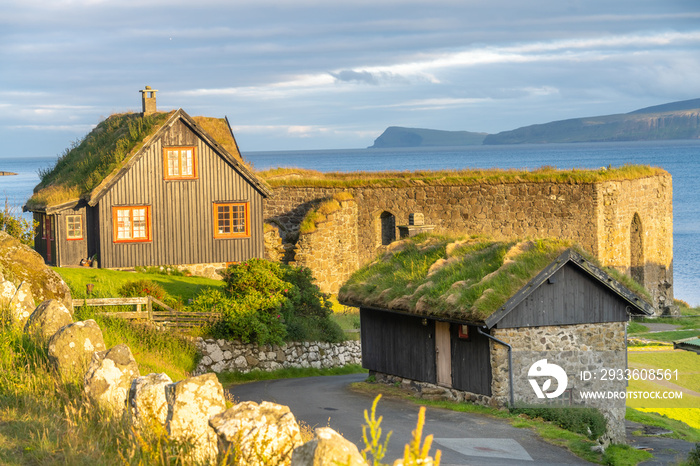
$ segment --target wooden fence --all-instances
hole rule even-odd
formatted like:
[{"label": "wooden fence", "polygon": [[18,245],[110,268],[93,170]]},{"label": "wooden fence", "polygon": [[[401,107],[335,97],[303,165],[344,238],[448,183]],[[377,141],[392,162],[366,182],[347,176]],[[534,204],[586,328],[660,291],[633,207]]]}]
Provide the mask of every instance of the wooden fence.
[{"label": "wooden fence", "polygon": [[[126,311],[120,312],[104,312],[102,315],[133,320],[147,320],[164,327],[194,327],[206,325],[213,323],[219,317],[219,313],[208,312],[177,311],[155,298],[150,296],[145,297],[125,298],[105,298],[83,299],[73,299],[73,307],[88,306],[135,306],[135,311],[130,312]],[[154,310],[154,304],[158,307],[165,310]]]}]

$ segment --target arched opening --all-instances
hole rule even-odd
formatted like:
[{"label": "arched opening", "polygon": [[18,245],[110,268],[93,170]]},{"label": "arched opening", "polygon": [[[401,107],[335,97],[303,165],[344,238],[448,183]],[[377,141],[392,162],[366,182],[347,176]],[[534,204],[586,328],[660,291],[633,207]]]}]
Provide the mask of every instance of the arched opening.
[{"label": "arched opening", "polygon": [[379,233],[378,238],[381,242],[381,245],[387,245],[395,241],[396,237],[396,227],[395,216],[387,211],[385,211],[380,214],[379,219],[379,224],[380,228],[378,232]]},{"label": "arched opening", "polygon": [[644,284],[644,264],[643,235],[643,227],[638,213],[635,213],[631,222],[630,229],[630,272],[632,277],[641,284]]}]

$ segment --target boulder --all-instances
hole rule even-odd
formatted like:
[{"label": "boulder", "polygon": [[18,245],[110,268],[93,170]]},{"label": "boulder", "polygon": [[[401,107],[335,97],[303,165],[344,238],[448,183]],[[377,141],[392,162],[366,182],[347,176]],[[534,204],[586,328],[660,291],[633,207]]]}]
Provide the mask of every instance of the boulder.
[{"label": "boulder", "polygon": [[263,401],[260,405],[254,402],[250,401],[240,403],[219,414],[210,418],[209,423],[219,436],[219,446],[221,451],[227,451],[236,452],[236,460],[240,466],[251,465],[270,464],[289,465],[294,449],[303,444],[299,427],[289,407]]},{"label": "boulder", "polygon": [[189,378],[166,386],[165,390],[168,409],[166,424],[167,431],[171,438],[192,445],[190,461],[205,463],[215,461],[218,452],[216,431],[209,425],[209,418],[224,411],[226,407],[223,388],[213,372]]},{"label": "boulder", "polygon": [[315,429],[315,438],[294,450],[292,457],[291,466],[333,466],[340,464],[351,466],[368,466],[359,451],[355,445],[344,438],[334,430],[328,427]]},{"label": "boulder", "polygon": [[106,349],[102,333],[97,323],[93,319],[69,324],[60,328],[50,339],[48,343],[48,351],[49,361],[61,377],[71,379],[83,376],[92,358],[92,354],[97,351],[102,351]]},{"label": "boulder", "polygon": [[73,310],[70,289],[60,276],[45,264],[43,258],[38,253],[5,232],[0,231],[0,271],[6,280],[13,282],[17,286],[23,282],[27,283],[35,300],[39,302],[49,299],[59,299],[69,310]]},{"label": "boulder", "polygon": [[60,328],[73,322],[71,312],[58,300],[51,299],[43,302],[37,306],[30,316],[25,325],[24,332],[34,338],[41,341],[48,341]]},{"label": "boulder", "polygon": [[24,326],[28,318],[35,308],[35,304],[30,285],[26,282],[21,282],[13,296],[7,304],[10,310],[13,322],[19,326],[20,328]]},{"label": "boulder", "polygon": [[132,380],[140,376],[138,366],[128,346],[123,343],[104,351],[98,351],[93,353],[91,362],[84,377],[84,389],[87,395],[99,404],[119,415],[125,412],[127,399]]},{"label": "boulder", "polygon": [[156,425],[165,430],[168,411],[168,406],[165,394],[165,387],[173,382],[168,375],[164,373],[152,373],[145,376],[141,376],[136,378],[132,381],[129,393],[128,407],[133,425],[144,428],[154,429]]}]

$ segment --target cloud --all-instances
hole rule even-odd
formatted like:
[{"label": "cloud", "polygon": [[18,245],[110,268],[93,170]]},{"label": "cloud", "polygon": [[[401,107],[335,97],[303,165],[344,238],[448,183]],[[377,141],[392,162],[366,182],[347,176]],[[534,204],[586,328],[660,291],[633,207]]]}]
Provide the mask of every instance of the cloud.
[{"label": "cloud", "polygon": [[350,70],[345,70],[337,72],[331,72],[330,74],[335,78],[340,81],[353,82],[362,82],[375,85],[378,84],[377,77],[367,71],[363,71],[359,72]]}]

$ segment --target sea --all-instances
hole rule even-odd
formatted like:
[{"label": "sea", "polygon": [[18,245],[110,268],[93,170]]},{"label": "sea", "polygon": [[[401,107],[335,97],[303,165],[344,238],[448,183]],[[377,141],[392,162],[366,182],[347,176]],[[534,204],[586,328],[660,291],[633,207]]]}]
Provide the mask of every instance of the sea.
[{"label": "sea", "polygon": [[[325,172],[343,172],[397,170],[403,171],[475,168],[517,168],[530,169],[547,166],[564,169],[581,168],[617,167],[627,164],[645,164],[660,167],[668,171],[673,177],[674,233],[674,296],[694,306],[700,305],[700,140],[683,140],[679,141],[647,141],[600,143],[543,144],[416,148],[319,150],[259,152],[243,152],[243,156],[257,170],[281,167],[305,168]],[[19,212],[39,180],[38,170],[52,167],[56,161],[55,157],[19,158],[0,158],[0,171],[16,172],[17,176],[0,176],[0,194],[10,208]]]}]

